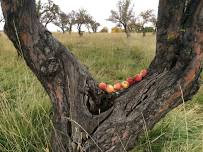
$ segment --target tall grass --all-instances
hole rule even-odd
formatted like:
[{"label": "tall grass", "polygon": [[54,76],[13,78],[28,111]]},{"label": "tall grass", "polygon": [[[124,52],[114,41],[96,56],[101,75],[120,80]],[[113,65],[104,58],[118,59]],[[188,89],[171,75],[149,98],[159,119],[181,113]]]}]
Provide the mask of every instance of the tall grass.
[{"label": "tall grass", "polygon": [[[15,50],[4,34],[1,34],[0,39],[0,152],[44,152],[49,143],[51,126],[51,107],[49,99],[39,83],[26,66],[23,60],[17,58],[17,54]],[[75,54],[82,64],[86,65],[89,69],[94,77],[99,81],[104,81],[109,83],[113,83],[116,81],[125,79],[129,76],[132,76],[143,68],[148,66],[153,58],[155,50],[155,36],[150,34],[143,38],[142,35],[137,34],[133,34],[130,39],[126,39],[125,35],[121,34],[86,34],[81,38],[76,34],[66,34],[54,33],[54,36],[58,39]],[[193,101],[183,107],[183,105],[169,113],[169,114],[156,125],[152,131],[147,131],[147,135],[140,138],[139,143],[134,151],[173,152],[181,152],[185,151],[190,152],[199,152],[203,151],[203,91],[201,87],[199,94],[194,97]]]},{"label": "tall grass", "polygon": [[0,151],[3,152],[39,152],[44,151],[45,147],[49,145],[50,133],[50,107],[49,100],[47,96],[36,79],[25,65],[25,64],[22,60],[17,58],[16,53],[12,45],[2,33],[0,39],[0,98]]},{"label": "tall grass", "polygon": [[132,76],[143,68],[148,66],[150,62],[153,57],[155,48],[154,44],[155,42],[155,37],[151,33],[148,37],[143,38],[141,34],[134,34],[130,39],[126,39],[126,36],[123,34],[100,34],[102,33],[94,34],[87,34],[83,37],[79,38],[77,34],[68,35],[60,34],[56,33],[55,36],[80,59],[81,62],[89,67],[89,69],[92,73],[98,80],[103,81],[110,83],[113,83],[118,80],[122,80],[129,76]]}]

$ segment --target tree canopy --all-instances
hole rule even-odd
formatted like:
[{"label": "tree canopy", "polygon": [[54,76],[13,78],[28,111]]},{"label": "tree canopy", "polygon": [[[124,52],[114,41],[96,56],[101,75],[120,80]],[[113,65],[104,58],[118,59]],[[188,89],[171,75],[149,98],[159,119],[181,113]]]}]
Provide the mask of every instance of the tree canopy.
[{"label": "tree canopy", "polygon": [[41,0],[39,0],[37,3],[36,9],[37,11],[37,15],[40,20],[41,23],[44,24],[45,27],[47,27],[47,25],[51,23],[55,20],[57,19],[57,14],[59,14],[59,10],[60,10],[59,6],[54,3],[53,0],[47,0],[47,2],[46,3],[42,3]]},{"label": "tree canopy", "polygon": [[128,38],[129,36],[129,27],[130,21],[134,18],[134,14],[133,9],[132,0],[119,0],[117,4],[117,10],[111,10],[111,14],[107,20],[114,22],[112,23],[120,24],[122,25],[124,29],[127,36]]}]

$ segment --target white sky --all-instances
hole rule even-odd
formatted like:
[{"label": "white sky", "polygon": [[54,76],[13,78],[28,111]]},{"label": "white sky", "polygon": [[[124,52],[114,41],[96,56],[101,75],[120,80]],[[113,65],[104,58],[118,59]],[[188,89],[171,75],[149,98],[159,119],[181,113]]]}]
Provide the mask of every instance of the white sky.
[{"label": "white sky", "polygon": [[[116,25],[111,23],[111,22],[105,20],[109,17],[111,8],[112,9],[116,9],[116,5],[118,1],[119,0],[53,0],[54,2],[55,3],[59,5],[62,11],[66,12],[66,13],[72,10],[77,10],[81,8],[87,9],[89,14],[93,16],[101,25],[102,27],[104,26],[108,26],[106,27],[110,28]],[[154,9],[156,14],[157,14],[158,6],[158,1],[160,0],[132,0],[132,1],[134,5],[134,11],[137,16],[141,11],[149,9]],[[52,31],[56,31],[57,29],[54,25],[50,25],[49,24],[48,29]],[[42,2],[46,1],[47,0],[42,0]],[[0,29],[2,29],[2,26],[0,26]]]}]

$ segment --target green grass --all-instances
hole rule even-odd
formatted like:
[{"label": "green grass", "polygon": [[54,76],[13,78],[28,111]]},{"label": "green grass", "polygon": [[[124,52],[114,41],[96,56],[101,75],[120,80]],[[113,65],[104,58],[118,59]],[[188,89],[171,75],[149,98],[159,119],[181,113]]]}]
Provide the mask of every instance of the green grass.
[{"label": "green grass", "polygon": [[50,105],[49,100],[47,96],[36,79],[28,69],[25,64],[21,59],[17,59],[15,50],[3,34],[0,37],[0,95],[0,151],[3,152],[39,152],[44,151],[45,146],[49,144],[50,132],[50,120],[49,116],[50,112]]},{"label": "green grass", "polygon": [[[5,35],[1,34],[0,39],[0,152],[45,152],[46,147],[49,146],[50,132],[52,127],[50,115],[51,115],[51,107],[49,99],[40,84],[26,66],[23,60],[18,58],[15,50],[12,45],[8,40]],[[153,58],[155,50],[155,35],[148,34],[144,39],[141,34],[133,34],[130,39],[126,39],[125,34],[86,34],[80,39],[77,34],[62,34],[56,33],[53,35],[57,38],[76,55],[79,60],[88,67],[94,77],[99,81],[104,81],[109,83],[113,83],[119,80],[123,80],[130,76],[132,76],[143,68],[148,66]],[[139,144],[133,152],[142,152],[146,151],[161,152],[203,152],[203,89],[201,88],[198,94],[194,97],[193,101],[188,103],[185,107],[181,106],[171,112],[155,126],[153,130],[148,132],[149,136],[148,137],[142,136],[139,141]]]},{"label": "green grass", "polygon": [[126,39],[126,36],[123,34],[103,34],[88,34],[81,38],[79,38],[77,34],[68,35],[58,34],[54,35],[68,48],[70,48],[73,52],[80,60],[83,64],[87,65],[92,73],[98,80],[103,81],[110,83],[114,83],[116,81],[125,79],[130,75],[132,76],[143,68],[148,66],[150,62],[153,57],[155,48],[154,44],[155,42],[155,37],[151,33],[148,37],[144,38],[140,35],[134,34],[130,39]]}]

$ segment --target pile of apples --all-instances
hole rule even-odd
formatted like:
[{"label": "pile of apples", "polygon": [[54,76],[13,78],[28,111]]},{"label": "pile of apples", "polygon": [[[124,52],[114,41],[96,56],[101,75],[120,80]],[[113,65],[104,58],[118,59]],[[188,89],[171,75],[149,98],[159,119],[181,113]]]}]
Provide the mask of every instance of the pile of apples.
[{"label": "pile of apples", "polygon": [[113,85],[107,84],[103,82],[100,83],[99,86],[100,89],[110,94],[112,93],[116,93],[117,92],[128,88],[134,84],[140,82],[143,78],[147,76],[148,72],[148,70],[147,69],[143,69],[142,71],[141,69],[141,72],[133,77],[130,77],[126,79],[128,80],[121,82],[117,82],[117,83]]}]

